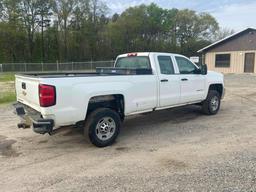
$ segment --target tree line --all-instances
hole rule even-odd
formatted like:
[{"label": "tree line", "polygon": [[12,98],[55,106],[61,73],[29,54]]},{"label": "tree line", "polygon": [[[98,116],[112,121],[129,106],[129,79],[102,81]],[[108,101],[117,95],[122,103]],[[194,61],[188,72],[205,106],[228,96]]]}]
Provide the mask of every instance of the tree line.
[{"label": "tree line", "polygon": [[0,0],[0,63],[17,62],[56,62],[102,60],[114,59],[119,54],[127,52],[149,51],[174,52],[183,54],[189,56],[196,55],[196,51],[204,46],[233,32],[234,31],[228,29],[222,30],[215,18],[208,13],[198,13],[192,10],[165,9],[160,7],[153,3],[149,5],[141,5],[128,8],[120,14],[109,15],[111,11],[103,1],[99,0]]}]

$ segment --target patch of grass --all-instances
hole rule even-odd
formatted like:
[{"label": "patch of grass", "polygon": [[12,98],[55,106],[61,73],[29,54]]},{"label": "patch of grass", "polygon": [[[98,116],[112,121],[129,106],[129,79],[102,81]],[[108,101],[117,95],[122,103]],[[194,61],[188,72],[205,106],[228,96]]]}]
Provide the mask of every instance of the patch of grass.
[{"label": "patch of grass", "polygon": [[0,104],[8,103],[13,102],[16,100],[16,96],[14,92],[7,92],[3,93],[0,93]]},{"label": "patch of grass", "polygon": [[14,74],[10,73],[4,73],[0,74],[0,82],[14,81],[15,79],[15,78]]}]

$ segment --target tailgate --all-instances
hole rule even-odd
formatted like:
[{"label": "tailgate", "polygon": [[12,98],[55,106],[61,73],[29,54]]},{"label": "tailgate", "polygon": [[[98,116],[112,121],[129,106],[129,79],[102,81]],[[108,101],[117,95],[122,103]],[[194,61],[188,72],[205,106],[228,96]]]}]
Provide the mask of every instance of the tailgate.
[{"label": "tailgate", "polygon": [[33,108],[38,111],[40,110],[39,97],[39,92],[38,88],[39,84],[39,79],[35,77],[24,76],[20,75],[16,75],[15,86],[16,90],[17,100],[18,101]]}]

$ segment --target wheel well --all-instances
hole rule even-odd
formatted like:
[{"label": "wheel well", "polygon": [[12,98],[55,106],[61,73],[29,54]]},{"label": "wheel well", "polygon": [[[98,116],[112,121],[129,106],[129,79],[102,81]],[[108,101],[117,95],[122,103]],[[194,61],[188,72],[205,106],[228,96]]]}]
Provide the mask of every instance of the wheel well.
[{"label": "wheel well", "polygon": [[90,98],[87,110],[86,116],[87,116],[93,111],[96,109],[101,108],[109,108],[116,111],[120,116],[123,121],[124,117],[124,96],[120,94],[115,94],[113,95],[105,95],[97,96]]},{"label": "wheel well", "polygon": [[221,84],[212,84],[211,86],[210,84],[209,90],[217,90],[215,91],[219,92],[220,96],[222,96],[223,92],[223,85]]}]

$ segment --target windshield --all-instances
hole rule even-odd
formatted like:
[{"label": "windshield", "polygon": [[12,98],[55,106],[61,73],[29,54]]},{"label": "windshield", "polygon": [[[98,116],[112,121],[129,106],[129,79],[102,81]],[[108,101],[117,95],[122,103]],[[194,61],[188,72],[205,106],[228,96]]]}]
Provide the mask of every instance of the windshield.
[{"label": "windshield", "polygon": [[138,69],[151,69],[150,64],[149,58],[146,56],[135,56],[131,57],[125,57],[119,58],[117,59],[115,67],[117,68],[121,68]]}]

